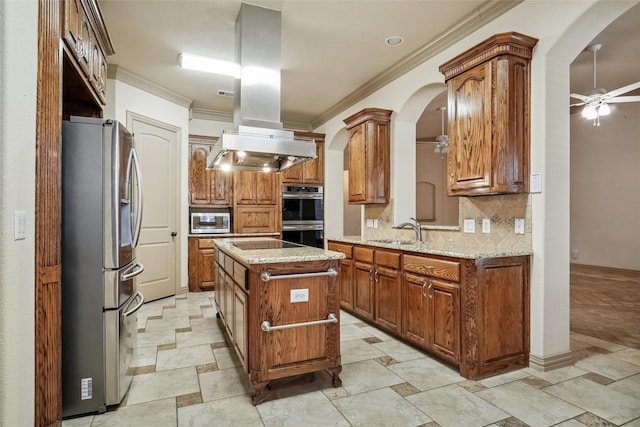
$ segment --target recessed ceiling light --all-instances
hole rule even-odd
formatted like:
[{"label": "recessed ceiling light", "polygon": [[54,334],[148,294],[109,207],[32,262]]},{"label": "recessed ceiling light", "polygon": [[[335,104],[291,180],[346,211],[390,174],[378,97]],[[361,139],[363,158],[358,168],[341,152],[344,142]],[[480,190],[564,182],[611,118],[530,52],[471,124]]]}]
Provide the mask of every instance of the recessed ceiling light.
[{"label": "recessed ceiling light", "polygon": [[218,74],[230,76],[237,78],[240,78],[240,67],[237,63],[199,56],[186,53],[180,53],[178,56],[178,63],[182,68]]},{"label": "recessed ceiling light", "polygon": [[402,37],[398,36],[391,36],[387,38],[386,37],[385,44],[387,44],[389,46],[397,46],[402,44],[404,40],[403,39]]}]

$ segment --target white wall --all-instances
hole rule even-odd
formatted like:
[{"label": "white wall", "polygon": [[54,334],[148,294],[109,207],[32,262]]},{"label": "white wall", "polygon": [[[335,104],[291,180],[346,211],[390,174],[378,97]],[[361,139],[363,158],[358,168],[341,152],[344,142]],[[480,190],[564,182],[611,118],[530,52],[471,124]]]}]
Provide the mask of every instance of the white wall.
[{"label": "white wall", "polygon": [[[14,1],[0,0],[0,426],[25,426],[34,424],[34,223],[35,199],[35,147],[38,3],[34,1]],[[14,241],[14,210],[25,211],[27,215],[25,240]]]},{"label": "white wall", "polygon": [[172,125],[181,129],[181,140],[179,150],[180,155],[176,162],[180,189],[175,202],[179,204],[179,213],[176,217],[179,233],[179,244],[176,249],[180,255],[180,264],[176,266],[178,272],[179,282],[177,292],[186,291],[188,284],[187,255],[188,217],[188,149],[189,119],[189,111],[187,107],[179,105],[141,90],[119,80],[107,79],[107,105],[105,109],[105,117],[115,119],[126,125],[128,111],[134,113],[145,116],[158,121]]},{"label": "white wall", "polygon": [[584,119],[580,114],[573,114],[570,121],[571,141],[571,249],[579,251],[573,262],[581,264],[640,270],[640,190],[640,169],[637,164],[640,159],[640,103],[625,104],[612,104],[612,114],[602,118],[600,126],[593,126],[592,121]]}]

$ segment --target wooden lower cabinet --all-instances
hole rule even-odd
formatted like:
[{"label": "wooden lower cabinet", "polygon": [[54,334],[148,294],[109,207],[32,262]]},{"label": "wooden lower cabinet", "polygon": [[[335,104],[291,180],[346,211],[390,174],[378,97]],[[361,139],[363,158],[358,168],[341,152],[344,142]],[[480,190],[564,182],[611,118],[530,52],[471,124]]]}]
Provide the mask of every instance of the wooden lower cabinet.
[{"label": "wooden lower cabinet", "polygon": [[353,310],[354,304],[353,266],[353,246],[334,242],[329,242],[328,245],[329,250],[340,252],[344,254],[346,258],[341,260],[340,275],[340,303],[342,308],[349,310]]},{"label": "wooden lower cabinet", "polygon": [[240,207],[236,207],[234,211],[234,231],[237,233],[255,233],[276,232],[280,231],[278,230],[276,206],[244,206]]},{"label": "wooden lower cabinet", "polygon": [[347,279],[343,269],[343,280],[341,294],[351,292],[353,305],[348,304],[349,295],[342,297],[341,308],[400,337],[457,368],[462,376],[469,379],[479,379],[529,366],[529,292],[530,256],[468,259],[401,251],[380,250],[369,245],[348,245],[343,242],[328,241],[328,249],[353,254],[351,284],[343,284]]},{"label": "wooden lower cabinet", "polygon": [[214,240],[210,238],[189,237],[188,242],[188,283],[190,292],[196,292],[213,290],[216,276],[214,259],[215,255],[215,248]]}]

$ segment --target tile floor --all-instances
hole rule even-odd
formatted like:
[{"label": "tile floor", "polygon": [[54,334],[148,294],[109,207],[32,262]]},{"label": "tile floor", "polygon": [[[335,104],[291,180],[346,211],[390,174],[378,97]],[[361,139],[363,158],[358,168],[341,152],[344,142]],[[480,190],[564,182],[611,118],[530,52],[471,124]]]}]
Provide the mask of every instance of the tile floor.
[{"label": "tile floor", "polygon": [[479,381],[464,380],[455,371],[346,313],[341,313],[342,388],[332,388],[329,375],[323,372],[274,382],[272,399],[258,406],[251,406],[249,383],[227,343],[216,319],[212,293],[190,293],[145,304],[139,312],[138,347],[134,362],[136,373],[128,393],[118,409],[103,414],[62,421],[64,427],[87,426],[181,426],[448,426],[617,426],[640,427],[640,350],[576,333],[571,334],[571,345],[576,360],[574,365],[544,373],[529,368]]}]

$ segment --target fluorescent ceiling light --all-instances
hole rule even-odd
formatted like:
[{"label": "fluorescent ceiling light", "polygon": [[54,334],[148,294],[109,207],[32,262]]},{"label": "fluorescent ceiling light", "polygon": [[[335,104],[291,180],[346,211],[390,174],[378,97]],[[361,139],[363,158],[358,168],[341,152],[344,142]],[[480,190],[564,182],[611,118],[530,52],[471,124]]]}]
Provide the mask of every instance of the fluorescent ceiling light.
[{"label": "fluorescent ceiling light", "polygon": [[203,57],[186,53],[182,53],[178,55],[178,63],[182,68],[230,76],[236,78],[240,78],[240,71],[241,69],[239,64],[232,62],[226,61]]}]

